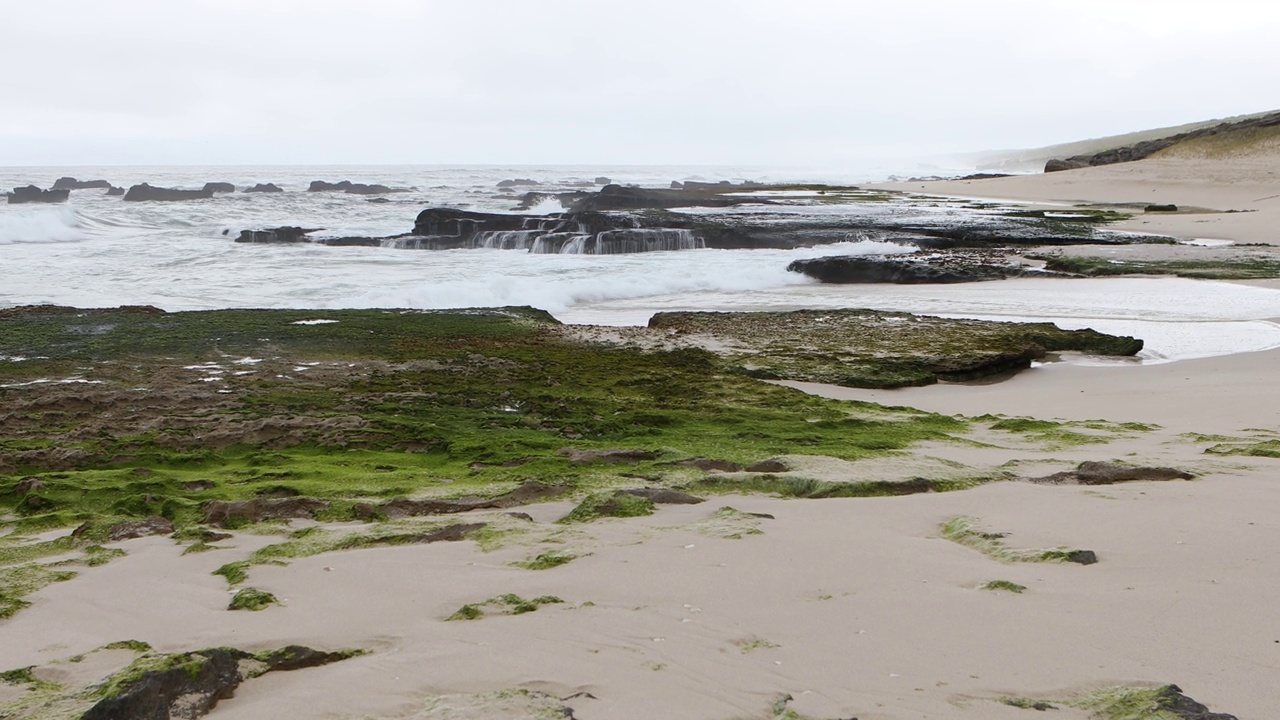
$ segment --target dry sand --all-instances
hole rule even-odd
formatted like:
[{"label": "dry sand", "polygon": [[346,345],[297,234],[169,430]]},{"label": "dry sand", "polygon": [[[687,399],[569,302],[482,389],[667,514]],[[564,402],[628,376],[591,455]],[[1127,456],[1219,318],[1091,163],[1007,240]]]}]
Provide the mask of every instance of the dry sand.
[{"label": "dry sand", "polygon": [[[1133,162],[1052,173],[979,180],[884,184],[879,187],[929,194],[1069,204],[1136,206],[1139,215],[1114,227],[1190,239],[1221,239],[1244,243],[1280,243],[1280,148],[1270,147],[1249,154],[1220,157],[1159,157]],[[1148,204],[1176,204],[1181,210],[1177,213],[1140,213]]]},{"label": "dry sand", "polygon": [[[249,584],[275,593],[285,604],[257,613],[226,611],[227,587],[209,571],[276,539],[239,534],[225,550],[185,556],[170,539],[152,538],[119,543],[130,555],[39,592],[31,608],[0,624],[0,669],[35,664],[66,673],[59,660],[123,638],[142,639],[167,652],[226,644],[251,650],[300,643],[328,649],[359,646],[373,653],[323,668],[275,674],[248,682],[207,716],[215,720],[554,717],[562,704],[583,720],[671,718],[765,719],[782,695],[793,696],[788,708],[811,718],[1017,720],[1034,714],[997,702],[1003,696],[1059,698],[1110,685],[1173,683],[1212,708],[1250,720],[1273,718],[1280,703],[1280,481],[1280,460],[1204,454],[1217,441],[1186,436],[1190,432],[1266,440],[1280,431],[1280,397],[1273,378],[1280,351],[1141,367],[1044,366],[999,383],[874,392],[806,385],[811,392],[954,413],[1145,422],[1162,426],[1105,443],[1059,447],[991,431],[967,444],[932,444],[900,459],[848,464],[797,458],[798,473],[835,481],[910,475],[921,467],[949,467],[959,474],[1005,469],[1016,475],[1042,475],[1089,459],[1172,465],[1198,473],[1196,481],[1088,487],[999,482],[966,491],[892,498],[788,500],[760,496],[716,497],[701,505],[664,506],[652,517],[601,521],[570,530],[551,524],[570,504],[532,505],[530,530],[488,554],[469,542],[337,552],[251,570]],[[1095,202],[1151,201],[1259,211],[1247,214],[1159,217],[1142,229],[1242,240],[1274,239],[1262,221],[1280,211],[1280,190],[1271,172],[1247,182],[1233,175],[1196,188],[1195,167],[1152,162],[1032,178],[925,186],[924,191]],[[1018,548],[1080,547],[1098,552],[1098,565],[1003,563],[940,537],[941,522],[968,514]],[[459,606],[505,593],[564,598],[529,614],[447,622]],[[564,566],[535,572],[510,565],[552,548],[580,556]],[[1026,585],[1022,595],[977,589],[991,579]],[[1051,715],[1060,720],[1087,718],[1085,711],[1063,707]],[[772,518],[718,516],[721,505]]]}]

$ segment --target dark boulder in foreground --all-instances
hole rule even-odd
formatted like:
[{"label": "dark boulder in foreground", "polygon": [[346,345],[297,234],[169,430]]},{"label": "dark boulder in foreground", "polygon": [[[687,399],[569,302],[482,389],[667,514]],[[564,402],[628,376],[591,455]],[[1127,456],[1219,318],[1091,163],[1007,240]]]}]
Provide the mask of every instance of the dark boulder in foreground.
[{"label": "dark boulder in foreground", "polygon": [[283,189],[273,183],[258,183],[242,191],[246,193],[274,193],[283,192]]},{"label": "dark boulder in foreground", "polygon": [[206,187],[199,190],[189,190],[157,187],[151,186],[147,183],[142,183],[130,187],[123,197],[124,201],[176,201],[211,198],[214,193]]},{"label": "dark boulder in foreground", "polygon": [[875,283],[914,284],[945,284],[997,280],[1024,275],[1025,270],[1020,266],[999,262],[986,262],[958,255],[936,255],[925,259],[896,256],[836,256],[797,260],[788,265],[788,271],[801,273],[825,283],[840,284]]},{"label": "dark boulder in foreground", "polygon": [[65,176],[60,178],[53,184],[52,188],[56,190],[63,189],[69,190],[84,189],[109,189],[113,186],[107,180],[100,180],[80,181],[73,177]]},{"label": "dark boulder in foreground", "polygon": [[407,192],[407,189],[397,189],[379,184],[373,184],[353,183],[349,180],[345,180],[334,183],[318,180],[311,182],[308,188],[308,192],[342,192],[350,194],[372,195]]},{"label": "dark boulder in foreground", "polygon": [[202,189],[211,193],[234,193],[236,188],[234,184],[223,182],[207,182]]},{"label": "dark boulder in foreground", "polygon": [[33,185],[22,187],[15,187],[12,192],[8,194],[8,204],[38,203],[59,203],[66,202],[69,197],[69,189],[55,189],[45,190]]}]

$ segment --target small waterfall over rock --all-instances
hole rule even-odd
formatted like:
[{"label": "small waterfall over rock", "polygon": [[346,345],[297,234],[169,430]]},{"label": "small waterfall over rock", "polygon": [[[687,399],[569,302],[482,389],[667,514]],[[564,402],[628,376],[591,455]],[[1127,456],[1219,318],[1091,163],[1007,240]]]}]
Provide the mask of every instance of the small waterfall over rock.
[{"label": "small waterfall over rock", "polygon": [[601,232],[596,235],[594,248],[588,251],[594,254],[615,254],[645,252],[690,250],[705,248],[705,241],[693,235],[692,231],[685,229],[654,228],[652,229],[624,229]]},{"label": "small waterfall over rock", "polygon": [[468,246],[472,248],[478,248],[508,250],[530,250],[538,237],[546,234],[544,230],[534,229],[532,230],[502,231],[483,231],[475,233],[469,241]]}]

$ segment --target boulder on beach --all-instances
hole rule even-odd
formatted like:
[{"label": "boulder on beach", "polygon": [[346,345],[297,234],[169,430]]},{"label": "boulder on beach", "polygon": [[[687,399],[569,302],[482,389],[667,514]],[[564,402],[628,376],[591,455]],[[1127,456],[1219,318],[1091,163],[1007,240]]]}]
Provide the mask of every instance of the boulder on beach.
[{"label": "boulder on beach", "polygon": [[69,197],[69,189],[55,189],[45,190],[33,185],[22,187],[15,187],[8,195],[8,204],[37,203],[59,203],[66,202]]},{"label": "boulder on beach", "polygon": [[1055,159],[1048,160],[1043,171],[1046,173],[1056,172],[1077,169],[1090,166],[1088,162],[1082,160],[1072,159]]},{"label": "boulder on beach", "polygon": [[235,192],[235,185],[231,183],[221,182],[208,182],[204,185],[203,190],[213,193],[230,193]]},{"label": "boulder on beach", "polygon": [[64,176],[55,181],[52,187],[54,190],[97,189],[110,189],[112,186],[107,180],[100,180],[80,181],[73,177]]},{"label": "boulder on beach", "polygon": [[140,184],[131,186],[124,196],[124,201],[176,201],[196,199],[206,199],[213,196],[213,191],[206,188],[198,190],[189,190],[157,187],[151,186],[147,183]]},{"label": "boulder on beach", "polygon": [[243,190],[246,193],[276,193],[283,192],[283,189],[273,183],[259,183]]}]

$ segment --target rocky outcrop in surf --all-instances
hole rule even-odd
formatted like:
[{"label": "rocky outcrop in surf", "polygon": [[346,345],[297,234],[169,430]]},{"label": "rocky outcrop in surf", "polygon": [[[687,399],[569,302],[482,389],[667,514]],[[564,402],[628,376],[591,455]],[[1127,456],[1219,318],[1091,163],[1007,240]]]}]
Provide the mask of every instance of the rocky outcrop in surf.
[{"label": "rocky outcrop in surf", "polygon": [[244,193],[276,193],[283,192],[283,189],[273,183],[259,183],[243,190]]},{"label": "rocky outcrop in surf", "polygon": [[59,203],[66,202],[69,197],[69,189],[55,189],[45,190],[33,185],[22,187],[15,187],[7,196],[7,203],[12,204],[37,203]]},{"label": "rocky outcrop in surf", "polygon": [[962,253],[936,253],[902,256],[834,256],[797,260],[788,265],[787,270],[806,275],[824,283],[839,284],[880,283],[903,284],[947,284],[998,280],[1025,275],[1028,269],[999,258]]},{"label": "rocky outcrop in surf", "polygon": [[123,197],[124,201],[176,201],[211,198],[214,192],[206,187],[199,190],[190,190],[158,187],[152,186],[145,182],[130,187]]},{"label": "rocky outcrop in surf", "polygon": [[348,180],[344,180],[334,183],[321,180],[311,181],[307,192],[342,192],[350,194],[373,195],[408,192],[410,190],[403,188],[393,188],[380,184],[374,184],[354,183]]},{"label": "rocky outcrop in surf", "polygon": [[98,180],[80,181],[73,177],[64,176],[55,181],[52,188],[56,190],[66,189],[66,190],[89,189],[111,189],[112,186],[108,180]]},{"label": "rocky outcrop in surf", "polygon": [[235,185],[231,183],[221,182],[208,182],[203,186],[203,190],[212,193],[233,193],[236,189]]},{"label": "rocky outcrop in surf", "polygon": [[[956,207],[925,209],[921,203],[856,188],[685,182],[680,189],[649,189],[609,185],[576,201],[567,212],[536,214],[481,213],[453,208],[427,208],[418,215],[410,233],[385,237],[303,238],[279,231],[248,230],[241,234],[240,242],[302,242],[433,250],[483,249],[516,250],[534,253],[607,254],[702,249],[787,249],[845,242],[878,241],[912,245],[923,249],[1000,248],[1022,246],[1174,242],[1168,238],[1111,232],[1097,227],[1111,216],[1083,212],[1050,216],[1038,211]],[[943,273],[917,267],[912,273],[900,268],[895,281],[962,282],[960,270]],[[993,279],[1004,270],[973,268],[964,274],[966,280]],[[566,194],[535,193],[525,195],[526,208],[551,197],[564,202]],[[716,208],[682,212],[680,208]]]}]

